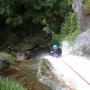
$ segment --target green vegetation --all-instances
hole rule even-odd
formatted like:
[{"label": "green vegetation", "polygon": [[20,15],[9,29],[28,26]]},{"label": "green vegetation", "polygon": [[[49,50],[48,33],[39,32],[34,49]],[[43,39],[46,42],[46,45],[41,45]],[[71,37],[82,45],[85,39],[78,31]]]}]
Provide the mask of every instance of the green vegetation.
[{"label": "green vegetation", "polygon": [[77,26],[76,16],[75,13],[71,12],[70,12],[66,18],[65,16],[65,21],[63,22],[61,27],[60,34],[57,34],[53,33],[53,40],[56,41],[60,42],[64,40],[69,40],[67,41],[73,42],[75,40],[76,36],[80,34],[80,31],[78,27]]},{"label": "green vegetation", "polygon": [[15,64],[15,57],[10,54],[9,54],[5,52],[0,52],[0,58],[4,59],[7,63],[11,64]]},{"label": "green vegetation", "polygon": [[[71,7],[69,11],[68,11],[66,16],[65,16],[63,20],[65,20],[61,23],[60,27],[62,27],[58,29],[61,29],[58,31],[61,31],[57,34],[54,32],[52,32],[53,40],[58,42],[62,42],[63,40],[67,40],[71,42],[73,42],[75,40],[76,36],[80,34],[80,31],[78,26],[77,25],[76,16],[74,12],[73,12]],[[72,2],[72,0],[68,0],[68,4],[66,5],[71,6]]]},{"label": "green vegetation", "polygon": [[[12,44],[16,45],[16,44],[21,42],[24,38],[31,35],[32,34],[36,34],[40,32],[45,31],[48,33],[52,33],[53,37],[53,40],[60,41],[61,41],[66,37],[77,30],[78,30],[77,27],[76,19],[75,15],[72,10],[71,3],[72,5],[72,0],[32,0],[34,1],[28,0],[1,0],[0,3],[0,27],[1,25],[0,29],[2,30],[0,33],[0,45],[8,46],[8,45]],[[89,4],[90,2],[89,0],[86,0],[84,5],[86,6],[90,6]]]},{"label": "green vegetation", "polygon": [[[77,26],[76,17],[72,10],[71,3],[72,5],[72,0],[0,0],[0,49],[2,49],[2,47],[6,47],[11,45],[14,46],[16,45],[25,39],[26,37],[31,36],[32,41],[33,39],[34,34],[38,34],[44,31],[47,33],[52,33],[52,37],[53,41],[60,42],[64,40],[65,39],[70,41],[74,41],[75,37],[79,34],[79,30]],[[5,79],[0,77],[0,90],[25,90],[23,87],[15,82],[8,80],[10,79]],[[15,57],[14,57],[11,55],[4,52],[0,52],[0,58],[2,58],[8,62],[8,63],[13,64],[15,63]],[[89,7],[90,5],[90,3],[86,3],[85,2],[85,7]],[[35,39],[36,41],[38,40],[36,39]],[[89,2],[89,0],[87,1]]]},{"label": "green vegetation", "polygon": [[7,79],[9,78],[4,78],[0,77],[0,90],[26,90],[26,89],[16,82],[12,80]]},{"label": "green vegetation", "polygon": [[86,9],[90,9],[90,0],[84,0],[83,5],[85,10]]},{"label": "green vegetation", "polygon": [[72,41],[73,41],[80,32],[80,31],[77,25],[76,17],[75,13],[71,12],[70,12],[68,16],[65,18],[65,22],[62,24],[61,33],[61,38],[62,40],[67,38],[67,40]]},{"label": "green vegetation", "polygon": [[78,30],[75,31],[67,35],[64,39],[65,40],[67,40],[71,43],[73,43],[76,38],[80,33],[80,31]]},{"label": "green vegetation", "polygon": [[[30,35],[31,34],[39,33],[40,32],[44,29],[48,29],[50,33],[51,32],[60,33],[61,26],[62,22],[64,22],[65,17],[67,16],[69,11],[71,11],[71,4],[70,6],[71,0],[32,0],[34,1],[28,0],[1,0],[0,3],[0,23],[1,21],[0,25],[1,27],[0,26],[1,31],[0,34],[0,45],[5,45],[3,46],[7,45],[5,46],[12,44],[16,44],[23,40],[23,38]],[[68,3],[69,1],[69,5]]]}]

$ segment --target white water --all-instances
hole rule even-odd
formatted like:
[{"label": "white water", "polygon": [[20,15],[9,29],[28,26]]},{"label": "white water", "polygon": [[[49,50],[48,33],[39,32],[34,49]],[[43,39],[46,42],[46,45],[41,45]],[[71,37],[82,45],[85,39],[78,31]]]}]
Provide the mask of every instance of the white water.
[{"label": "white water", "polygon": [[58,80],[62,79],[61,78],[65,81],[65,85],[69,86],[70,88],[74,88],[72,89],[66,88],[66,90],[90,90],[90,69],[89,71],[90,67],[90,61],[85,57],[78,56],[72,55],[71,55],[70,51],[71,53],[72,48],[69,44],[68,42],[63,42],[62,50],[63,54],[62,52],[62,57],[59,58],[55,58],[50,56],[45,56],[46,59],[50,62],[53,67],[55,71],[55,73],[57,77]]}]

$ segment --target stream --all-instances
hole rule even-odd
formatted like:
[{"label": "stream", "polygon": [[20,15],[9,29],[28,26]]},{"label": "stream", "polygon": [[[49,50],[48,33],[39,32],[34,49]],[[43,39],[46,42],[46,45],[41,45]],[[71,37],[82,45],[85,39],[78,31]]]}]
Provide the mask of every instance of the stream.
[{"label": "stream", "polygon": [[28,89],[26,90],[52,90],[50,87],[38,81],[37,77],[37,73],[39,65],[39,60],[35,59],[32,59],[28,60],[18,63],[14,65],[12,65],[6,69],[4,71],[3,69],[3,74],[10,79],[15,80],[20,83]]},{"label": "stream", "polygon": [[[45,54],[38,58],[34,58],[27,60],[25,60],[21,62],[14,65],[12,65],[8,68],[4,70],[4,75],[11,79],[15,80],[22,84],[23,85],[29,90],[90,90],[90,71],[88,70],[90,67],[90,58],[86,56],[90,56],[88,55],[90,54],[85,51],[90,50],[84,47],[88,47],[89,44],[89,41],[88,43],[80,44],[79,44],[83,35],[87,35],[88,38],[87,32],[80,36],[78,40],[80,40],[74,46],[70,45],[67,41],[62,42],[62,56],[58,58],[53,57]],[[84,38],[83,40],[86,42],[87,39]],[[80,48],[79,49],[77,48],[76,47],[76,46]],[[77,49],[77,53],[76,51]],[[74,54],[73,52],[74,50]]]}]

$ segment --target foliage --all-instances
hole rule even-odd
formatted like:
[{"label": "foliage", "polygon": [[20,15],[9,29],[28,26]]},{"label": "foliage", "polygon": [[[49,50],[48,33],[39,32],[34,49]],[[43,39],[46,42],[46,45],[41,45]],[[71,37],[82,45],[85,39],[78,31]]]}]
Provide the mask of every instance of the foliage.
[{"label": "foliage", "polygon": [[[58,34],[52,31],[51,30],[52,34],[52,37],[53,41],[60,42],[65,39],[67,38],[67,40],[72,41],[74,41],[75,37],[80,33],[79,30],[78,26],[77,25],[76,16],[74,12],[72,12],[71,3],[72,5],[72,0],[67,0],[66,2],[64,1],[60,2],[61,7],[61,11],[60,15],[63,19],[63,21],[59,24],[58,25],[60,26],[59,29],[59,33]],[[44,29],[46,29],[48,30],[46,31],[50,31],[50,28],[47,29],[47,28]],[[56,25],[55,25],[56,28],[58,26]],[[52,26],[54,27],[54,25]],[[63,6],[64,5],[66,6]],[[66,9],[67,8],[69,9]]]},{"label": "foliage", "polygon": [[65,21],[63,22],[61,27],[60,34],[57,34],[53,33],[53,40],[56,41],[60,42],[65,39],[70,41],[70,42],[74,41],[76,37],[80,32],[80,31],[77,25],[76,17],[75,13],[72,12],[71,11],[67,17],[65,17]]},{"label": "foliage", "polygon": [[10,54],[9,54],[5,52],[0,52],[0,58],[4,59],[7,63],[14,64],[15,62],[15,57]]},{"label": "foliage", "polygon": [[68,5],[72,5],[72,0],[68,0]]},{"label": "foliage", "polygon": [[69,42],[73,43],[76,38],[80,33],[80,32],[79,28],[78,30],[76,30],[73,32],[68,34],[64,39],[64,40],[68,40]]},{"label": "foliage", "polygon": [[65,19],[65,22],[62,24],[61,29],[61,38],[63,38],[70,34],[71,34],[75,31],[79,30],[77,24],[75,13],[72,12],[70,13],[69,14]]},{"label": "foliage", "polygon": [[25,37],[29,35],[34,33],[38,33],[43,30],[47,32],[48,33],[54,33],[53,36],[54,34],[53,38],[59,38],[54,35],[60,34],[59,39],[57,41],[66,36],[64,35],[73,32],[76,28],[76,19],[73,17],[75,16],[72,12],[71,14],[73,15],[70,15],[70,11],[71,13],[72,11],[71,6],[72,0],[32,0],[1,0],[0,3],[0,22],[1,20],[0,27],[1,25],[0,29],[2,29],[2,32],[0,34],[0,41],[6,45],[10,44],[15,43],[15,44]]},{"label": "foliage", "polygon": [[52,38],[54,42],[60,42],[61,41],[60,38],[61,40],[60,34],[57,34],[53,32],[52,34]]},{"label": "foliage", "polygon": [[68,7],[68,1],[66,0],[61,1],[59,0],[32,0],[34,1],[28,0],[10,0],[12,1],[8,0],[1,0],[0,3],[0,14],[3,18],[4,15],[5,23],[10,25],[12,26],[16,26],[21,24],[25,24],[27,20],[31,20],[33,24],[34,23],[43,23],[41,22],[45,19],[49,25],[52,30],[55,29],[56,26],[54,26],[60,23],[59,19],[60,20],[62,17],[63,19],[63,15],[67,14],[68,9],[69,5]]},{"label": "foliage", "polygon": [[9,78],[4,78],[0,77],[0,90],[27,90],[18,83],[12,80],[7,79]]},{"label": "foliage", "polygon": [[90,0],[84,0],[83,3],[84,9],[90,9]]}]

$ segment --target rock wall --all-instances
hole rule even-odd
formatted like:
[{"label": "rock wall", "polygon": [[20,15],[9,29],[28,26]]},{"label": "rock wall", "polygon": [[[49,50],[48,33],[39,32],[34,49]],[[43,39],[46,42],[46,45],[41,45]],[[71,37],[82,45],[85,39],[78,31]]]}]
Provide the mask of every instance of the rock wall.
[{"label": "rock wall", "polygon": [[80,27],[81,32],[83,32],[89,29],[90,29],[90,7],[86,8],[84,7],[87,1],[89,3],[87,3],[89,7],[90,5],[90,1],[88,0],[73,0],[72,7],[75,13],[76,13],[78,26]]},{"label": "rock wall", "polygon": [[82,33],[77,37],[75,41],[76,41],[76,42],[73,47],[72,50],[74,54],[82,56],[86,56],[90,57],[90,30],[86,30],[88,31]]}]

